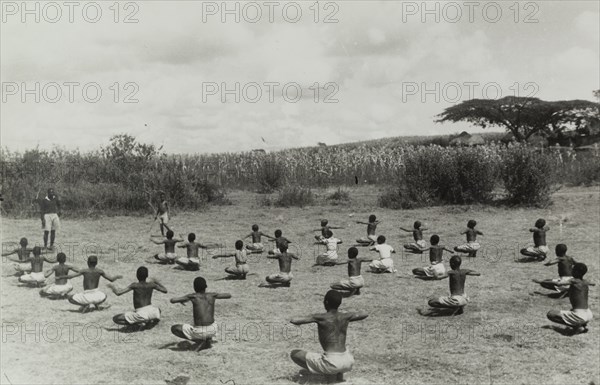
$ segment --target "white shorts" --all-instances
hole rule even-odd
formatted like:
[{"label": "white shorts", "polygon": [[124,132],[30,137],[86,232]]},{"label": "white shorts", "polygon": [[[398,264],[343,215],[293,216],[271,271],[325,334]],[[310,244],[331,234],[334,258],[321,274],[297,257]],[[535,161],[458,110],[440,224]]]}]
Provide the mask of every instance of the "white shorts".
[{"label": "white shorts", "polygon": [[318,256],[316,262],[316,264],[322,265],[322,264],[330,262],[335,262],[339,260],[338,256],[337,251],[332,251],[334,252],[327,252]]},{"label": "white shorts", "polygon": [[429,302],[430,306],[435,307],[440,307],[451,308],[462,307],[467,305],[469,300],[467,295],[456,295],[452,296],[440,297],[436,299]]},{"label": "white shorts", "polygon": [[585,325],[593,319],[593,315],[590,309],[574,309],[576,310],[564,311],[560,312],[562,318],[565,324],[574,327]]},{"label": "white shorts", "polygon": [[214,337],[217,333],[218,329],[215,323],[207,326],[194,326],[187,324],[182,324],[182,331],[186,338],[190,340],[205,340]]},{"label": "white shorts", "polygon": [[225,273],[226,272],[233,275],[238,275],[247,274],[249,271],[249,267],[247,263],[245,264],[240,264],[233,267],[228,267],[225,269]]},{"label": "white shorts", "polygon": [[570,282],[573,278],[572,276],[563,276],[565,277],[561,277],[553,279],[552,278],[552,282],[555,283],[562,284]]},{"label": "white shorts", "polygon": [[51,213],[49,214],[44,214],[44,231],[47,231],[58,230],[60,226],[59,216],[55,213]]},{"label": "white shorts", "polygon": [[540,246],[538,247],[529,247],[525,250],[529,253],[533,254],[546,256],[549,251],[549,248],[546,246]]},{"label": "white shorts", "polygon": [[440,262],[436,264],[425,267],[423,269],[427,277],[431,277],[438,278],[442,276],[446,273],[446,270],[444,264]]},{"label": "white shorts", "polygon": [[14,267],[17,272],[25,272],[27,273],[31,271],[31,263],[16,263],[15,262]]},{"label": "white shorts", "polygon": [[41,283],[45,282],[45,276],[43,272],[38,272],[36,273],[29,273],[25,274],[20,277],[19,276],[19,281],[26,283]]},{"label": "white shorts", "polygon": [[281,273],[270,275],[266,278],[268,282],[279,283],[286,283],[290,282],[293,278],[292,272],[288,273],[283,273],[279,272]]},{"label": "white shorts", "polygon": [[124,313],[124,317],[126,321],[130,324],[134,324],[146,322],[153,320],[157,320],[160,319],[160,311],[158,308],[151,305],[146,306],[138,309],[132,312],[128,312]]},{"label": "white shorts", "polygon": [[338,282],[331,285],[333,289],[334,286],[349,290],[362,288],[364,285],[364,280],[362,276],[355,276],[344,279],[343,279]]},{"label": "white shorts", "polygon": [[180,257],[176,259],[176,262],[183,265],[194,264],[200,265],[198,264],[200,263],[199,259],[195,258]]},{"label": "white shorts", "polygon": [[173,261],[178,258],[176,254],[177,253],[160,253],[162,254],[157,254],[157,258],[162,261]]},{"label": "white shorts", "polygon": [[264,245],[261,243],[251,243],[253,244],[246,245],[246,249],[253,251],[260,251],[264,250]]},{"label": "white shorts", "polygon": [[457,249],[462,252],[467,252],[476,251],[480,249],[480,244],[477,242],[468,242],[468,243],[458,246]]},{"label": "white shorts", "polygon": [[164,213],[158,216],[162,224],[168,224],[169,219],[168,214],[167,212]]},{"label": "white shorts", "polygon": [[312,373],[329,375],[348,372],[352,369],[354,362],[354,357],[348,350],[342,353],[334,352],[326,352],[321,354],[312,352],[308,352],[306,355],[306,363],[309,370]]},{"label": "white shorts", "polygon": [[425,240],[420,240],[415,242],[414,242],[407,245],[408,247],[412,248],[421,249],[425,249],[427,246],[427,242],[426,244]]},{"label": "white shorts", "polygon": [[393,266],[393,259],[391,258],[383,258],[385,259],[376,260],[372,261],[369,265],[369,266],[373,272],[380,272],[382,271],[394,273],[396,271]]},{"label": "white shorts", "polygon": [[62,296],[67,294],[73,290],[73,287],[70,281],[66,281],[68,282],[62,285],[53,284],[47,287],[42,290],[45,294],[52,295]]},{"label": "white shorts", "polygon": [[107,297],[105,293],[104,293],[97,288],[90,290],[86,290],[83,292],[73,295],[72,299],[76,302],[81,305],[96,305],[101,303],[105,301]]}]

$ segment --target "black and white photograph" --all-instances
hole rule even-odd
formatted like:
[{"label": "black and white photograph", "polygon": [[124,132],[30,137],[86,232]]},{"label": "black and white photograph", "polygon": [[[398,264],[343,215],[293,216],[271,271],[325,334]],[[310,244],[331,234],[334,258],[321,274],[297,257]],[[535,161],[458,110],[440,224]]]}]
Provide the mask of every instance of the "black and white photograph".
[{"label": "black and white photograph", "polygon": [[0,231],[2,261],[0,279],[0,385],[37,384],[293,385],[326,384],[383,385],[501,384],[600,385],[600,0],[513,0],[481,1],[421,0],[217,0],[0,0]]}]

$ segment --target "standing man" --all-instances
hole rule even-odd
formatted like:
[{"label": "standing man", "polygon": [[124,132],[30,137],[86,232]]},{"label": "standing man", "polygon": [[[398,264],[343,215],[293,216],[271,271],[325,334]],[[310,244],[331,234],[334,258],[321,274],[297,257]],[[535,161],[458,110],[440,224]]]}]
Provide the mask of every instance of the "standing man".
[{"label": "standing man", "polygon": [[49,188],[46,197],[40,201],[40,210],[41,214],[42,228],[44,231],[44,247],[48,249],[48,236],[50,233],[50,249],[53,249],[55,240],[56,232],[60,225],[59,217],[60,213],[60,202],[53,189],[54,188]]}]

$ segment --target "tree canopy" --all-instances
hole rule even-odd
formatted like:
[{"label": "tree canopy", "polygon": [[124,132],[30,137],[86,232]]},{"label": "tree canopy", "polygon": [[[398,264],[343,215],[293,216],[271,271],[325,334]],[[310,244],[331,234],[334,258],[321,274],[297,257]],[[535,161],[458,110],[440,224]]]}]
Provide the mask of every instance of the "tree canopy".
[{"label": "tree canopy", "polygon": [[547,137],[557,137],[567,131],[576,131],[582,134],[597,134],[598,127],[600,107],[599,103],[583,100],[545,101],[537,98],[508,96],[497,100],[485,99],[474,99],[462,102],[454,106],[445,109],[441,114],[437,115],[436,123],[449,122],[468,122],[481,128],[496,127],[502,127],[511,132],[517,141],[525,141],[535,134]]}]

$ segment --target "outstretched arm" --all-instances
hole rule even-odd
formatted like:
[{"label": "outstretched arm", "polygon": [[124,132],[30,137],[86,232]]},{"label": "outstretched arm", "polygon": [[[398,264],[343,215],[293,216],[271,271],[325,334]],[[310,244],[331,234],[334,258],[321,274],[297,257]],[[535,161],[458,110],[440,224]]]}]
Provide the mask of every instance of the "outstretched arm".
[{"label": "outstretched arm", "polygon": [[52,268],[48,270],[44,273],[45,278],[47,278],[51,276],[54,272],[54,269]]},{"label": "outstretched arm", "polygon": [[412,230],[409,230],[402,227],[399,228],[399,229],[405,232],[412,233]]},{"label": "outstretched arm", "polygon": [[183,304],[191,299],[188,294],[185,296],[172,298],[170,301],[172,303],[181,303]]},{"label": "outstretched arm", "polygon": [[57,263],[57,260],[55,259],[51,259],[44,257],[43,256],[43,260],[48,263],[53,263],[51,264]]},{"label": "outstretched arm", "polygon": [[296,260],[300,260],[301,259],[294,254],[293,253],[289,253],[290,257],[291,257]]},{"label": "outstretched arm", "polygon": [[230,299],[232,297],[230,293],[217,293],[215,296],[216,299]]},{"label": "outstretched arm", "polygon": [[83,273],[81,272],[76,272],[75,274],[63,276],[63,278],[68,279],[70,279],[78,277],[83,275]]},{"label": "outstretched arm", "polygon": [[15,249],[15,250],[8,252],[2,253],[1,255],[2,257],[9,256],[18,252],[18,249]]},{"label": "outstretched arm", "polygon": [[295,325],[309,324],[310,323],[316,322],[316,321],[313,316],[309,316],[307,317],[300,317],[291,319],[290,322],[291,323]]},{"label": "outstretched arm", "polygon": [[107,272],[102,271],[101,276],[110,281],[110,282],[114,282],[115,280],[123,278],[122,275],[117,275],[113,276],[106,273]]},{"label": "outstretched arm", "polygon": [[122,289],[117,288],[116,286],[111,283],[110,283],[106,286],[108,287],[112,290],[115,295],[120,296],[128,292],[133,290],[133,285],[135,284],[131,284],[125,288],[120,288]]},{"label": "outstretched arm", "polygon": [[156,244],[158,245],[163,244],[164,244],[164,240],[160,240],[160,241],[155,240],[153,236],[151,234],[150,238],[150,242],[151,241]]},{"label": "outstretched arm", "polygon": [[233,253],[229,253],[227,254],[221,254],[215,255],[211,258],[215,259],[222,258],[234,257],[236,255]]},{"label": "outstretched arm", "polygon": [[161,292],[166,294],[168,292],[165,286],[155,278],[151,278],[150,281],[154,283],[155,287],[155,289]]},{"label": "outstretched arm", "polygon": [[349,322],[358,321],[362,320],[368,317],[368,314],[364,312],[358,312],[353,314],[352,314],[349,320]]},{"label": "outstretched arm", "polygon": [[546,263],[543,264],[546,266],[550,266],[558,263],[559,261],[559,259],[554,259],[554,260],[546,262]]},{"label": "outstretched arm", "polygon": [[470,270],[465,274],[473,276],[481,276],[481,274],[477,272]]},{"label": "outstretched arm", "polygon": [[454,254],[454,251],[450,249],[448,249],[444,247],[443,250],[447,251],[453,254]]}]

